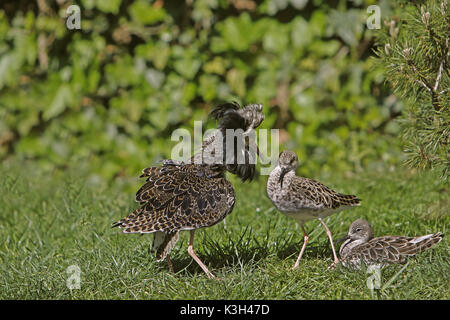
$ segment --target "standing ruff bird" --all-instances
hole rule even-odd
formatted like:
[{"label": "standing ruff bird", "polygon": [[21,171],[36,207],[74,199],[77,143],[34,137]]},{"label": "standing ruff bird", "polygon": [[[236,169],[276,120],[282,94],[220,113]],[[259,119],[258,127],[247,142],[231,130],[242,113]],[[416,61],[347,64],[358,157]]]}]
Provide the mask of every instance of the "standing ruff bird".
[{"label": "standing ruff bird", "polygon": [[310,238],[304,228],[304,223],[313,219],[318,219],[325,229],[330,241],[335,263],[339,262],[338,261],[332,238],[332,234],[322,219],[334,213],[347,208],[360,205],[360,201],[355,195],[345,195],[336,192],[319,182],[312,179],[296,176],[296,171],[298,164],[298,159],[296,154],[291,151],[283,151],[280,155],[276,166],[270,174],[267,184],[267,190],[268,196],[276,208],[286,215],[295,219],[301,226],[304,236],[304,242],[293,269],[298,267],[303,254]]},{"label": "standing ruff bird", "polygon": [[[226,129],[240,129],[247,133],[258,127],[263,120],[262,105],[251,104],[242,109],[237,103],[228,103],[214,108],[210,115],[219,122],[218,129],[215,134],[203,141],[202,150],[186,162],[170,160],[164,160],[161,167],[150,167],[143,170],[141,177],[146,177],[146,181],[136,194],[136,201],[140,204],[140,208],[112,225],[123,229],[122,233],[154,233],[154,239],[152,248],[156,253],[156,261],[166,260],[172,272],[173,266],[169,255],[178,240],[180,231],[189,230],[190,234],[188,253],[200,266],[210,279],[215,277],[194,252],[193,246],[195,229],[212,226],[223,220],[226,216],[232,212],[235,202],[235,193],[232,184],[227,180],[225,175],[227,171],[237,175],[243,180],[252,180],[255,172],[255,164],[250,160],[255,158],[252,152],[254,149],[259,155],[259,151],[254,141],[243,145],[243,149],[237,151],[244,155],[244,162],[234,161],[235,150],[220,149],[227,146]],[[227,162],[223,160],[229,159],[233,160]]]},{"label": "standing ruff bird", "polygon": [[416,237],[396,236],[385,236],[373,238],[373,230],[370,224],[366,220],[358,219],[351,224],[348,234],[343,240],[345,240],[339,251],[341,259],[340,261],[344,267],[348,267],[352,269],[360,269],[362,262],[367,266],[374,265],[381,267],[391,264],[404,264],[407,260],[407,256],[413,256],[421,252],[430,248],[441,241],[444,236],[441,232]]}]

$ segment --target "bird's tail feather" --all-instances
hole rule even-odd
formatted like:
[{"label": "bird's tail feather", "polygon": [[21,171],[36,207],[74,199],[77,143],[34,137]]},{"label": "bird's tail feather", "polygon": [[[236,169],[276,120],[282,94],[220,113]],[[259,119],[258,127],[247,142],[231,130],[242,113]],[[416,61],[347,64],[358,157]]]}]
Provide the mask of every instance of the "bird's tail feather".
[{"label": "bird's tail feather", "polygon": [[354,195],[350,195],[338,194],[337,199],[341,206],[360,206],[361,204],[361,199]]},{"label": "bird's tail feather", "polygon": [[136,210],[126,217],[112,224],[111,228],[118,227],[123,227],[125,223],[126,222],[131,219],[133,219],[135,218],[142,213],[142,208],[141,208],[136,209]]},{"label": "bird's tail feather", "polygon": [[408,241],[409,245],[405,246],[402,251],[401,249],[401,254],[406,255],[414,255],[430,248],[441,241],[445,235],[440,232],[437,232],[437,233],[413,238]]}]

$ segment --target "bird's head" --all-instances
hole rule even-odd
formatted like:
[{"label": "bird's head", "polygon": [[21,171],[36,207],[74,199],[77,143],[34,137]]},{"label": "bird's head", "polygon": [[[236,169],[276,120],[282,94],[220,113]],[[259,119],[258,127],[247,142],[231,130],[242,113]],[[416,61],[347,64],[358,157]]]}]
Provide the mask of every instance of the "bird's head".
[{"label": "bird's head", "polygon": [[344,239],[344,240],[351,239],[352,241],[357,240],[362,240],[362,242],[366,242],[373,238],[373,230],[369,222],[363,219],[358,219],[353,222],[350,227],[347,235]]},{"label": "bird's head", "polygon": [[219,122],[218,128],[222,130],[224,134],[226,129],[243,129],[247,134],[250,130],[255,129],[259,126],[264,119],[264,115],[262,112],[262,104],[250,104],[245,107],[241,107],[237,102],[230,102],[232,103],[227,103],[217,106],[211,111],[210,116]]},{"label": "bird's head", "polygon": [[283,179],[286,173],[293,171],[295,172],[298,166],[298,158],[295,152],[287,150],[284,151],[280,153],[277,163],[277,166],[279,166],[281,170],[279,181],[280,182],[282,188],[283,183]]},{"label": "bird's head", "polygon": [[[252,131],[258,127],[264,119],[264,115],[262,112],[262,104],[252,104],[242,107],[236,102],[219,105],[211,111],[210,116],[214,119],[218,121],[218,128],[221,132],[224,138],[223,142],[224,150],[224,159],[226,159],[226,167],[228,171],[239,176],[244,181],[253,179],[255,172],[256,155],[262,158],[255,140],[256,135],[251,135]],[[227,151],[230,145],[227,138],[230,133],[231,130],[234,135],[231,136],[234,148]],[[238,139],[242,139],[242,141],[235,141]]]}]

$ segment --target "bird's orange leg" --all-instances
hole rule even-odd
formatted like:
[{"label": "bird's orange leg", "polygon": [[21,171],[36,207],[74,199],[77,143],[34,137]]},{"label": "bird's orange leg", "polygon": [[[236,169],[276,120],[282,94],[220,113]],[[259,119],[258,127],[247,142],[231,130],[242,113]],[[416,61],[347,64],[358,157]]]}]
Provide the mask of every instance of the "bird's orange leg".
[{"label": "bird's orange leg", "polygon": [[306,231],[305,230],[303,225],[301,225],[302,230],[304,234],[304,242],[298,257],[297,260],[294,265],[292,269],[294,270],[294,269],[298,268],[299,264],[305,249],[307,244],[308,244],[309,238],[309,237]]},{"label": "bird's orange leg", "polygon": [[339,258],[338,260],[334,245],[331,232],[327,226],[321,218],[319,218],[319,220],[324,227],[328,236],[329,240],[330,241],[333,254],[334,260],[334,264],[338,264],[339,262]]},{"label": "bird's orange leg", "polygon": [[203,262],[198,258],[193,249],[193,245],[194,239],[195,230],[191,230],[190,233],[190,239],[188,248],[188,252],[191,257],[196,261],[207,275],[210,278],[215,278],[215,276],[211,273]]}]

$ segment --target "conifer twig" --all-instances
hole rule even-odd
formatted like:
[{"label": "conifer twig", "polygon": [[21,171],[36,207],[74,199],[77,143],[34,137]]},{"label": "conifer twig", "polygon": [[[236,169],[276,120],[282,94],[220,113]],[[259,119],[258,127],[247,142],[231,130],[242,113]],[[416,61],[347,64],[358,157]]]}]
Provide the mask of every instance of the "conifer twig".
[{"label": "conifer twig", "polygon": [[438,88],[439,84],[442,74],[443,67],[444,61],[445,60],[443,60],[440,65],[436,79],[435,84],[433,90],[434,91],[436,92]]}]

